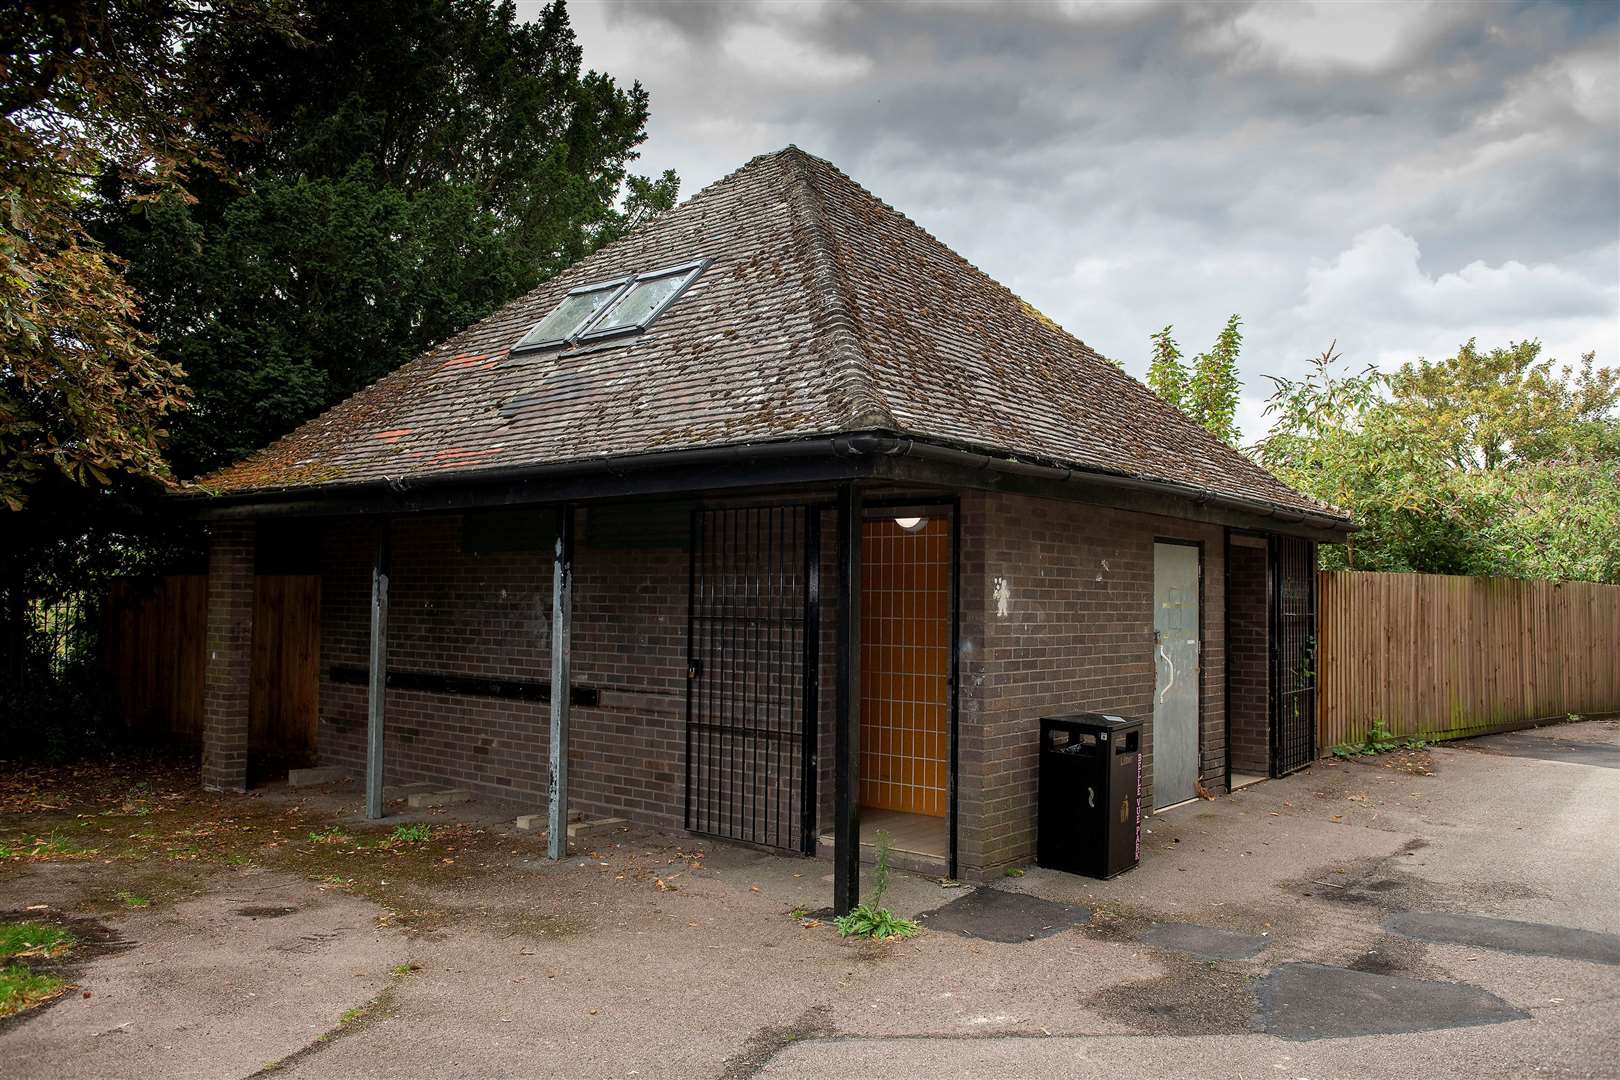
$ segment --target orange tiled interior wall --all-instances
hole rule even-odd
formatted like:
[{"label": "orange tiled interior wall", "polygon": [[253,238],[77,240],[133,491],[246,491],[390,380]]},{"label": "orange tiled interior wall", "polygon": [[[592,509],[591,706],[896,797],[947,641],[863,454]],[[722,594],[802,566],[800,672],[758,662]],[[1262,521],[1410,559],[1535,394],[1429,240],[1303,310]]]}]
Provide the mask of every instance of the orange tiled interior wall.
[{"label": "orange tiled interior wall", "polygon": [[891,517],[864,521],[863,552],[860,800],[861,806],[942,817],[947,809],[949,688],[951,527],[947,515],[928,518],[914,530],[902,529]]}]

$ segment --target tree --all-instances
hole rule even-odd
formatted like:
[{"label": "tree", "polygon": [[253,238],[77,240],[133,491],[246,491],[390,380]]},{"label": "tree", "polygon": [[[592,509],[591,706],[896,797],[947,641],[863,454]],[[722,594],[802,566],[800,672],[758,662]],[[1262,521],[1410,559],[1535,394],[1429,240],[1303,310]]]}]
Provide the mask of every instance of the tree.
[{"label": "tree", "polygon": [[586,69],[562,2],[546,5],[532,22],[518,22],[514,5],[486,0],[299,0],[293,36],[245,31],[193,39],[185,53],[187,76],[232,115],[250,118],[251,139],[200,127],[197,133],[223,165],[218,180],[193,186],[193,199],[134,200],[121,178],[109,176],[100,187],[99,235],[129,263],[129,280],[146,299],[143,322],[161,356],[188,371],[196,408],[175,423],[170,457],[182,476],[207,471],[260,447],[675,202],[679,184],[672,172],[653,179],[628,173],[649,117],[647,93]]},{"label": "tree", "polygon": [[1172,336],[1173,326],[1167,325],[1150,336],[1153,347],[1153,353],[1148,372],[1147,381],[1150,388],[1167,402],[1183,412],[1189,411],[1189,374],[1182,360],[1183,355]]},{"label": "tree", "polygon": [[1332,371],[1338,358],[1330,347],[1301,380],[1272,377],[1276,387],[1267,408],[1273,427],[1255,449],[1261,462],[1298,488],[1352,512],[1362,526],[1350,548],[1324,550],[1324,565],[1366,569],[1620,581],[1620,371],[1597,367],[1591,353],[1569,368],[1541,356],[1540,342],[1524,341],[1482,352],[1472,339],[1444,361],[1408,363],[1387,376],[1370,368],[1346,377]]},{"label": "tree", "polygon": [[204,102],[190,94],[176,58],[176,44],[203,25],[269,17],[268,7],[231,3],[203,6],[169,0],[26,0],[11,4],[0,28],[0,333],[0,504],[19,511],[37,484],[50,472],[92,489],[119,478],[162,483],[169,477],[160,446],[166,424],[184,406],[185,394],[178,365],[153,351],[151,335],[138,323],[139,299],[122,275],[122,265],[88,235],[79,216],[93,176],[119,174],[146,192],[177,191],[187,169],[199,163],[185,120],[210,115]]},{"label": "tree", "polygon": [[1240,435],[1235,421],[1240,384],[1237,367],[1242,341],[1240,317],[1235,314],[1230,317],[1210,350],[1195,357],[1190,370],[1183,361],[1182,354],[1172,335],[1173,327],[1168,325],[1151,335],[1153,354],[1148,373],[1148,385],[1161,397],[1227,443],[1235,445]]}]

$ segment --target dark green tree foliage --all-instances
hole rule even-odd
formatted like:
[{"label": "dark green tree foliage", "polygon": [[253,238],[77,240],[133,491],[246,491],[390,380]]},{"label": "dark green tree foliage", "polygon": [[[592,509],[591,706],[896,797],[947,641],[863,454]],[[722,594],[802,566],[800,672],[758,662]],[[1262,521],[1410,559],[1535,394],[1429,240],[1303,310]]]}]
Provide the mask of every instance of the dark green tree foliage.
[{"label": "dark green tree foliage", "polygon": [[294,21],[296,36],[240,30],[195,38],[186,55],[193,80],[212,88],[222,114],[246,118],[251,137],[206,128],[199,132],[225,164],[223,177],[192,185],[195,202],[171,197],[152,204],[132,203],[114,176],[104,182],[102,236],[129,262],[129,280],[144,298],[146,323],[161,355],[180,364],[194,393],[194,408],[174,424],[170,457],[179,475],[196,475],[258,448],[674,202],[678,182],[672,172],[651,180],[627,172],[646,131],[648,94],[586,70],[563,3],[547,5],[533,22],[518,22],[513,4],[476,0],[304,0]]},{"label": "dark green tree foliage", "polygon": [[1239,389],[1238,360],[1242,342],[1241,318],[1235,314],[1230,317],[1210,350],[1195,357],[1189,369],[1168,325],[1151,335],[1153,354],[1147,380],[1150,387],[1161,397],[1227,443],[1235,445],[1240,435],[1236,422]]}]

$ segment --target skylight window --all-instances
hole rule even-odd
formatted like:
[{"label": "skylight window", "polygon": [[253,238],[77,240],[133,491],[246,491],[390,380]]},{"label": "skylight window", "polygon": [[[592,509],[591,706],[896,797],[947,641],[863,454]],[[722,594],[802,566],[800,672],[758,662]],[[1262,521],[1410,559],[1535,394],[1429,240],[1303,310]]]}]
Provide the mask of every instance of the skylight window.
[{"label": "skylight window", "polygon": [[703,268],[704,262],[698,261],[637,276],[626,289],[609,304],[599,317],[590,324],[581,336],[588,339],[624,333],[644,329],[685,289]]},{"label": "skylight window", "polygon": [[578,287],[569,292],[555,310],[533,328],[512,348],[514,352],[631,333],[644,329],[685,290],[708,263],[706,258],[650,272]]},{"label": "skylight window", "polygon": [[621,278],[611,281],[588,285],[571,290],[554,310],[530,330],[513,348],[517,350],[562,344],[574,339],[625,287],[633,279]]}]

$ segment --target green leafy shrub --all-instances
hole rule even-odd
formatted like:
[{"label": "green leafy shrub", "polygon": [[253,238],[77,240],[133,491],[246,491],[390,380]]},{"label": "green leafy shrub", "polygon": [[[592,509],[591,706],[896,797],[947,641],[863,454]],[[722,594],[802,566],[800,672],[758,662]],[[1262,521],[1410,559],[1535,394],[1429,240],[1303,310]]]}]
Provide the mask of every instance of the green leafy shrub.
[{"label": "green leafy shrub", "polygon": [[1331,753],[1337,758],[1344,760],[1387,753],[1399,749],[1420,750],[1427,746],[1427,741],[1419,738],[1402,738],[1391,733],[1381,719],[1375,721],[1363,741],[1359,743],[1347,742],[1333,746]]}]

